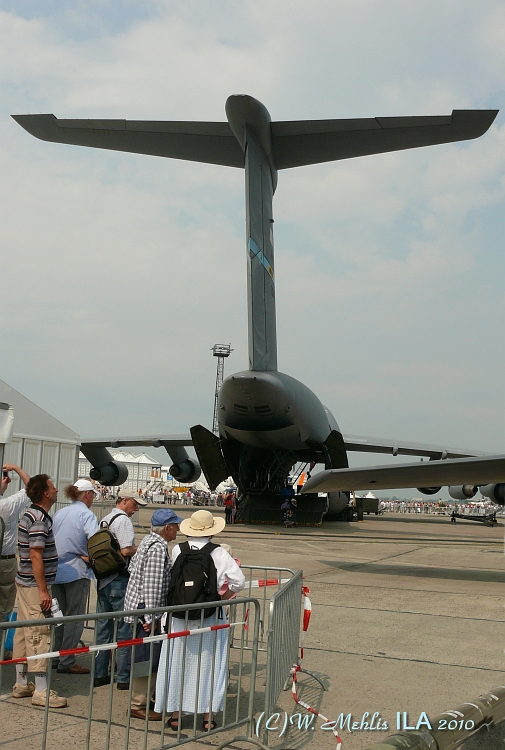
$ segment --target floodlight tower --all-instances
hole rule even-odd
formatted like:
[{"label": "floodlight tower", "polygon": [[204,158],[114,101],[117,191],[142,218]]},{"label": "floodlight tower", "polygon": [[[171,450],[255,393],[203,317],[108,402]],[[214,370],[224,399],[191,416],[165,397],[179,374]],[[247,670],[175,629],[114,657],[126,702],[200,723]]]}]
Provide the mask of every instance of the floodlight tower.
[{"label": "floodlight tower", "polygon": [[213,356],[218,358],[217,361],[217,370],[215,392],[215,396],[213,420],[213,426],[212,430],[215,434],[219,434],[218,409],[218,403],[219,391],[223,383],[224,377],[224,359],[228,357],[233,350],[231,348],[231,344],[226,345],[222,344],[215,344],[212,348]]}]

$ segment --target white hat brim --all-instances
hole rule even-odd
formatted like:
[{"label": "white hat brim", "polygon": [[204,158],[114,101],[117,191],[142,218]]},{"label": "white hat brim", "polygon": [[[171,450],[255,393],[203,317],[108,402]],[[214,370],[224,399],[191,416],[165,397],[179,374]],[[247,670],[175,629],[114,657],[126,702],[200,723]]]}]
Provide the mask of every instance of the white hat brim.
[{"label": "white hat brim", "polygon": [[180,525],[180,532],[188,537],[203,537],[212,536],[222,532],[226,524],[225,519],[220,517],[213,517],[213,523],[212,527],[205,529],[196,529],[191,526],[191,518],[184,519]]}]

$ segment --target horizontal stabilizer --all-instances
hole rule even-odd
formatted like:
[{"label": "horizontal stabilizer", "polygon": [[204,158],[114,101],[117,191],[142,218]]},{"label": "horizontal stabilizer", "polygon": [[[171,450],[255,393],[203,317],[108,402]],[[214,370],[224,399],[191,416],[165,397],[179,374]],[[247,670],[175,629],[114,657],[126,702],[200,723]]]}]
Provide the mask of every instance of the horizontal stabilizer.
[{"label": "horizontal stabilizer", "polygon": [[323,471],[312,477],[305,483],[301,493],[366,490],[378,490],[443,486],[470,484],[481,485],[492,483],[505,482],[505,455],[460,459],[423,462],[413,464],[387,465],[349,469],[340,469]]},{"label": "horizontal stabilizer", "polygon": [[[385,152],[407,149],[477,138],[485,133],[496,117],[498,110],[454,110],[451,115],[293,121],[271,123],[272,160],[276,170]],[[228,122],[168,121],[138,121],[118,119],[58,119],[52,114],[35,115],[13,115],[17,123],[34,136],[46,141],[173,158],[240,168],[244,167],[244,153]]]},{"label": "horizontal stabilizer", "polygon": [[35,137],[45,141],[151,155],[235,167],[244,168],[244,153],[227,122],[189,122],[110,120],[96,119],[58,119],[52,114],[18,115],[12,116],[22,127]]},{"label": "horizontal stabilizer", "polygon": [[274,162],[277,169],[289,168],[380,153],[440,144],[477,138],[486,132],[496,117],[498,110],[454,110],[450,116],[388,117],[367,118],[363,119],[279,122],[272,123],[272,141]]}]

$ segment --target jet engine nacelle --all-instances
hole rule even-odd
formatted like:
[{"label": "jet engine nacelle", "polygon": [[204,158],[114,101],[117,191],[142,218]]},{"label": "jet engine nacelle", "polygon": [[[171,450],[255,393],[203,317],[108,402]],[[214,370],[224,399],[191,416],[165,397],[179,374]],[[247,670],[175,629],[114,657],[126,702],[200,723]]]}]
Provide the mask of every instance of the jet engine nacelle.
[{"label": "jet engine nacelle", "polygon": [[331,516],[335,515],[339,513],[346,507],[349,502],[349,498],[350,496],[348,492],[328,492],[327,497],[328,505],[326,515]]},{"label": "jet engine nacelle", "polygon": [[417,488],[417,490],[423,494],[428,495],[434,495],[438,493],[441,489],[441,487],[426,487],[424,488]]},{"label": "jet engine nacelle", "polygon": [[128,470],[125,464],[114,460],[99,467],[93,467],[90,471],[90,478],[105,486],[118,486],[123,484],[128,479]]},{"label": "jet engine nacelle", "polygon": [[170,467],[170,474],[178,481],[182,483],[189,483],[197,481],[201,474],[201,468],[199,464],[195,459],[188,458],[181,462],[174,464]]},{"label": "jet engine nacelle", "polygon": [[450,496],[454,499],[460,501],[464,501],[468,500],[472,498],[477,494],[478,488],[477,486],[469,485],[465,485],[461,486],[452,486],[448,487],[448,491]]},{"label": "jet engine nacelle", "polygon": [[498,484],[491,484],[480,487],[480,491],[483,496],[487,497],[495,503],[504,507],[505,503],[505,483],[500,483]]}]

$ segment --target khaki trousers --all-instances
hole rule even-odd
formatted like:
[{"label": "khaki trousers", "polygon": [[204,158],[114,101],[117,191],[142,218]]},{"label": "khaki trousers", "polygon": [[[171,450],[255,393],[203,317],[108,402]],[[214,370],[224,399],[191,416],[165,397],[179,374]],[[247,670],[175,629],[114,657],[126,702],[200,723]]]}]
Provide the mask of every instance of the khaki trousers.
[{"label": "khaki trousers", "polygon": [[[148,685],[148,676],[143,677],[133,678],[131,703],[131,707],[137,709],[146,708],[148,703],[147,697]],[[154,699],[153,698],[156,685],[156,673],[151,674],[151,693],[150,700]]]},{"label": "khaki trousers", "polygon": [[[50,627],[46,625],[29,627],[17,628],[15,632],[13,654],[14,659],[50,652]],[[32,587],[21,586],[16,583],[18,602],[18,621],[39,619],[44,617],[40,604],[39,590],[36,586]],[[38,673],[46,672],[48,667],[48,659],[41,659],[28,662],[28,671]]]},{"label": "khaki trousers", "polygon": [[15,581],[15,577],[17,570],[17,560],[15,558],[6,560],[0,560],[0,622],[6,622],[8,613],[12,612],[15,602],[16,592]]}]

